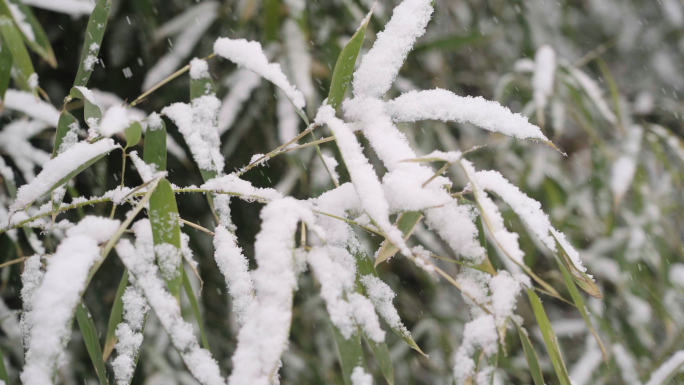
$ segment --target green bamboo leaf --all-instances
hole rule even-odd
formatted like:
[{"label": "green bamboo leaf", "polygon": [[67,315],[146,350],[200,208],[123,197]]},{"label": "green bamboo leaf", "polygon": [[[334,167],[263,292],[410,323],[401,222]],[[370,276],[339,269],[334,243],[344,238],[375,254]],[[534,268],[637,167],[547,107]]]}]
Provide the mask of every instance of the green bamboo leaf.
[{"label": "green bamboo leaf", "polygon": [[557,338],[539,297],[536,294],[533,290],[527,288],[527,294],[533,309],[534,314],[543,337],[546,348],[557,376],[561,385],[571,385],[568,373],[559,348]]},{"label": "green bamboo leaf", "polygon": [[90,313],[85,304],[82,302],[77,306],[76,313],[76,318],[88,352],[93,364],[95,370],[99,379],[100,385],[108,385],[107,375],[104,364],[101,346],[99,340],[98,333]]},{"label": "green bamboo leaf", "polygon": [[263,20],[264,24],[263,28],[264,34],[264,41],[269,42],[277,40],[280,22],[280,0],[264,0],[264,18]]},{"label": "green bamboo leaf", "polygon": [[109,319],[103,354],[103,361],[107,361],[113,350],[118,340],[115,334],[116,329],[122,320],[123,314],[123,302],[122,297],[128,285],[128,270],[125,269],[117,290]]},{"label": "green bamboo leaf", "polygon": [[157,171],[161,171],[166,170],[167,157],[166,140],[167,133],[165,124],[162,118],[158,118],[162,125],[159,127],[154,127],[154,129],[148,125],[148,128],[145,133],[144,149],[143,154],[143,160],[148,164],[155,164],[157,167]]},{"label": "green bamboo leaf", "polygon": [[109,13],[111,6],[111,0],[98,0],[89,19],[87,27],[78,71],[74,82],[74,86],[86,86],[94,68],[98,56],[109,17]]},{"label": "green bamboo leaf", "polygon": [[57,62],[48,38],[44,30],[38,21],[30,8],[18,0],[7,0],[12,4],[24,15],[23,21],[15,20],[15,24],[19,24],[21,22],[29,25],[33,33],[33,36],[29,36],[20,29],[19,30],[21,33],[27,46],[33,51],[44,59],[51,67],[56,68],[57,66]]},{"label": "green bamboo leaf", "polygon": [[[364,293],[365,291],[359,280],[359,277],[371,274],[376,277],[378,277],[377,271],[376,271],[372,260],[362,248],[358,247],[350,250],[350,253],[356,257],[358,270],[357,281],[357,291]],[[406,336],[402,331],[396,328],[391,328],[394,333],[404,340],[408,345],[419,353],[426,357],[428,357],[417,344],[410,335]],[[354,245],[358,245],[360,244],[355,235],[352,235],[353,239],[350,240],[349,244]]]},{"label": "green bamboo leaf", "polygon": [[[201,97],[207,95],[216,95],[216,89],[213,81],[207,73],[207,76],[203,76],[196,78],[190,77],[190,99],[193,100]],[[200,169],[201,174],[205,182],[217,176],[219,174],[215,171],[211,170],[204,170]],[[211,205],[211,199],[209,200]]]},{"label": "green bamboo leaf", "polygon": [[184,269],[181,266],[181,270],[183,285],[184,289],[193,310],[194,315],[196,320],[199,327],[203,348],[210,352],[211,350],[205,332],[204,324],[199,307],[197,300],[194,294],[193,290],[186,273]]},{"label": "green bamboo leaf", "polygon": [[328,97],[328,104],[337,110],[345,96],[347,88],[352,76],[355,64],[365,36],[365,31],[370,19],[372,10],[362,22],[359,28],[342,50],[336,62],[331,81],[330,91]]},{"label": "green bamboo leaf", "polygon": [[125,129],[124,132],[126,143],[125,149],[132,147],[138,144],[141,138],[142,134],[142,125],[138,122],[133,122],[130,126]]},{"label": "green bamboo leaf", "polygon": [[351,376],[355,367],[360,366],[365,367],[363,349],[361,345],[360,332],[358,331],[347,340],[339,331],[336,327],[330,324],[330,327],[334,337],[338,350],[339,358],[345,385],[352,385]]},{"label": "green bamboo leaf", "polygon": [[565,284],[569,291],[571,296],[585,323],[596,340],[601,350],[603,356],[604,362],[608,363],[608,357],[606,349],[592,323],[589,316],[583,297],[575,285],[571,275],[567,269],[560,260],[559,258],[556,258],[557,262],[562,273]]},{"label": "green bamboo leaf", "polygon": [[[396,225],[402,232],[406,241],[412,234],[416,226],[422,217],[422,213],[413,211],[402,213],[398,219]],[[376,257],[375,266],[376,266],[395,255],[399,249],[393,244],[386,239],[385,239]]]},{"label": "green bamboo leaf", "polygon": [[56,132],[55,141],[52,154],[52,158],[57,156],[59,149],[66,135],[71,129],[71,128],[74,123],[78,125],[77,119],[70,113],[66,111],[62,111],[59,118]]},{"label": "green bamboo leaf", "polygon": [[393,363],[392,363],[388,347],[385,342],[381,343],[377,343],[369,339],[364,333],[364,339],[371,349],[375,357],[383,375],[389,385],[394,385],[394,378]]},{"label": "green bamboo leaf", "polygon": [[529,338],[527,331],[521,326],[514,322],[518,331],[528,365],[532,377],[535,385],[543,385],[545,384],[543,376],[537,355]]},{"label": "green bamboo leaf", "polygon": [[1,348],[0,350],[0,380],[5,381],[3,382],[7,385],[11,385],[7,371],[4,362],[4,354]]},{"label": "green bamboo leaf", "polygon": [[100,122],[102,117],[102,113],[99,107],[95,102],[95,101],[87,88],[79,86],[76,86],[71,88],[69,97],[83,100],[84,104],[84,119],[89,127],[96,127]]},{"label": "green bamboo leaf", "polygon": [[[168,269],[168,258],[176,263],[175,272],[161,270],[164,276],[169,290],[174,297],[179,298],[182,281],[182,259],[180,255],[181,241],[178,210],[174,194],[170,183],[165,179],[161,179],[155,191],[150,198],[149,212],[149,216],[151,223],[154,243],[158,261],[160,268],[163,266]],[[177,255],[168,255],[173,253],[177,253]]]},{"label": "green bamboo leaf", "polygon": [[31,92],[37,92],[33,89],[29,86],[29,77],[35,73],[31,59],[24,44],[22,36],[12,19],[11,13],[4,2],[0,2],[0,32],[3,38],[3,43],[6,43],[12,56],[13,65],[16,70],[16,77],[17,85],[22,89]]},{"label": "green bamboo leaf", "polygon": [[603,298],[602,294],[593,279],[584,272],[578,269],[577,268],[570,258],[567,252],[559,241],[555,234],[552,231],[552,235],[556,241],[557,248],[558,248],[560,257],[559,259],[570,274],[573,281],[587,293],[595,298],[599,299]]},{"label": "green bamboo leaf", "polygon": [[0,100],[4,100],[5,93],[8,87],[11,76],[12,59],[12,55],[8,45],[6,43],[0,33]]}]

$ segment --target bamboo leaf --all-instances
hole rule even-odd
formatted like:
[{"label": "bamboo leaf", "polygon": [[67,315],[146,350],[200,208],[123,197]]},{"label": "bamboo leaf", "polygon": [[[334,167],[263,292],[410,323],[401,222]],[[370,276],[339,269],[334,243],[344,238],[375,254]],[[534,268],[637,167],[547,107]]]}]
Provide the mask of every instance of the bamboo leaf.
[{"label": "bamboo leaf", "polygon": [[74,86],[86,86],[94,68],[98,56],[109,17],[109,13],[111,6],[111,0],[98,0],[89,19],[87,27],[78,71],[74,82]]},{"label": "bamboo leaf", "polygon": [[336,109],[339,107],[345,95],[349,83],[351,79],[355,64],[365,36],[365,31],[370,19],[373,10],[362,22],[359,28],[342,50],[336,62],[332,77],[330,89],[328,97],[328,104]]},{"label": "bamboo leaf", "polygon": [[24,90],[31,92],[37,92],[29,86],[29,78],[35,71],[31,60],[27,50],[24,44],[22,36],[11,17],[11,13],[4,2],[0,2],[0,32],[3,38],[3,43],[6,43],[12,56],[13,65],[16,70],[16,80],[19,87]]},{"label": "bamboo leaf", "polygon": [[88,352],[93,364],[95,370],[99,379],[100,385],[108,385],[108,381],[103,359],[102,351],[99,340],[97,331],[91,315],[85,304],[82,302],[77,306],[76,313],[76,318]]},{"label": "bamboo leaf", "polygon": [[557,376],[561,385],[571,385],[571,383],[565,364],[563,360],[555,333],[545,311],[540,299],[533,290],[527,288],[527,294],[533,309],[534,314],[543,337],[546,348]]},{"label": "bamboo leaf", "polygon": [[205,333],[204,323],[201,314],[197,300],[194,294],[193,290],[186,273],[184,269],[181,267],[182,280],[184,289],[193,310],[194,315],[196,320],[199,327],[203,348],[211,352],[209,343]]},{"label": "bamboo leaf", "polygon": [[142,125],[138,122],[133,122],[130,126],[125,129],[124,132],[126,143],[125,149],[132,147],[138,144],[142,136]]},{"label": "bamboo leaf", "polygon": [[[11,3],[24,15],[23,23],[29,24],[34,36],[29,36],[20,29],[19,30],[21,33],[27,46],[34,52],[43,58],[51,67],[56,68],[57,66],[57,62],[48,38],[44,30],[38,21],[30,8],[18,0],[7,0]],[[15,19],[15,23],[17,26],[20,21]]]},{"label": "bamboo leaf", "polygon": [[[412,234],[416,226],[422,217],[422,213],[412,211],[410,212],[406,212],[401,214],[397,221],[396,226],[401,230],[404,235],[404,240],[407,240]],[[395,255],[399,249],[393,244],[386,239],[385,239],[376,257],[375,266],[376,266]]]},{"label": "bamboo leaf", "polygon": [[4,354],[1,348],[0,350],[0,380],[5,381],[3,382],[7,385],[11,385],[7,371],[4,362]]},{"label": "bamboo leaf", "polygon": [[279,27],[280,21],[280,0],[264,0],[264,41],[276,41],[278,36]]},{"label": "bamboo leaf", "polygon": [[166,140],[166,134],[167,136],[166,127],[164,121],[160,118],[161,125],[162,126],[153,130],[148,126],[145,136],[143,156],[143,160],[148,164],[155,164],[157,167],[157,171],[161,171],[166,170],[167,157]]},{"label": "bamboo leaf", "polygon": [[0,96],[0,100],[4,100],[5,93],[9,85],[11,75],[12,59],[12,55],[8,45],[0,33]]},{"label": "bamboo leaf", "polygon": [[608,357],[606,349],[592,323],[590,319],[583,297],[575,285],[571,275],[567,269],[560,260],[559,258],[556,258],[557,262],[562,273],[565,284],[569,291],[572,298],[584,321],[596,340],[601,350],[603,356],[604,362],[608,363]]},{"label": "bamboo leaf", "polygon": [[77,119],[70,113],[66,111],[62,111],[59,118],[56,132],[55,141],[52,154],[52,158],[57,156],[59,149],[66,135],[71,129],[71,125],[75,123],[78,124]]},{"label": "bamboo leaf", "polygon": [[[161,179],[155,191],[150,198],[149,213],[149,217],[151,222],[154,245],[158,263],[165,279],[169,290],[174,297],[179,298],[182,279],[181,271],[182,265],[182,259],[180,255],[181,242],[178,209],[173,191],[169,182],[165,179]],[[176,264],[175,271],[169,271],[170,266],[168,266],[170,262]],[[172,254],[177,252],[177,256]],[[170,244],[173,248],[169,247]]]},{"label": "bamboo leaf", "polygon": [[393,363],[392,363],[388,347],[385,342],[381,343],[377,343],[370,339],[364,334],[364,339],[371,349],[376,359],[382,373],[389,385],[394,385],[394,378]]},{"label": "bamboo leaf", "polygon": [[363,350],[361,344],[360,334],[358,331],[347,340],[342,335],[334,325],[330,324],[338,350],[339,358],[345,385],[352,385],[351,377],[354,367],[361,366],[365,367],[364,361]]},{"label": "bamboo leaf", "polygon": [[107,361],[113,350],[118,340],[115,334],[115,332],[119,324],[122,320],[123,314],[123,302],[122,297],[128,285],[128,270],[125,269],[117,290],[109,319],[103,354],[103,361]]},{"label": "bamboo leaf", "polygon": [[537,355],[529,338],[527,331],[521,326],[515,323],[520,338],[531,375],[535,385],[543,385],[545,384],[543,376]]},{"label": "bamboo leaf", "polygon": [[99,122],[101,121],[102,115],[101,111],[98,105],[96,105],[94,100],[91,99],[87,93],[85,95],[80,86],[76,86],[71,88],[69,97],[80,99],[84,101],[84,119],[89,127],[96,127]]},{"label": "bamboo leaf", "polygon": [[558,249],[560,257],[559,259],[570,274],[573,281],[587,293],[595,298],[599,299],[603,298],[602,294],[593,279],[584,272],[578,269],[569,257],[568,253],[552,231]]}]

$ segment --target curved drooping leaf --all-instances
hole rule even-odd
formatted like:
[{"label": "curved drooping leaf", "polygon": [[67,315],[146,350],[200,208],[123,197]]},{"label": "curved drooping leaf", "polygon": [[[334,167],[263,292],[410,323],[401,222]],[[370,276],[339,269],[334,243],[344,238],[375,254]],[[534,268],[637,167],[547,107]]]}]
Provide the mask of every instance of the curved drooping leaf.
[{"label": "curved drooping leaf", "polygon": [[122,297],[128,285],[128,270],[125,269],[117,290],[112,308],[110,314],[107,333],[105,339],[105,343],[103,351],[103,361],[107,360],[111,354],[118,340],[115,333],[118,326],[121,323],[123,315],[123,302]]},{"label": "curved drooping leaf", "polygon": [[124,131],[126,141],[126,145],[124,149],[137,145],[141,139],[142,135],[142,126],[138,121],[134,122],[128,127]]},{"label": "curved drooping leaf", "polygon": [[23,41],[22,35],[12,19],[11,14],[5,3],[0,2],[0,32],[2,35],[3,41],[9,49],[12,56],[12,62],[13,66],[16,70],[16,81],[18,86],[22,89],[31,92],[36,92],[36,90],[31,88],[29,78],[35,71],[31,60]]},{"label": "curved drooping leaf", "polygon": [[595,298],[599,299],[603,298],[602,294],[593,279],[584,272],[578,269],[572,261],[564,247],[553,232],[551,233],[556,241],[556,246],[559,250],[558,254],[559,256],[558,260],[562,263],[569,273],[572,280],[581,288],[586,292]]},{"label": "curved drooping leaf", "polygon": [[351,375],[355,367],[360,366],[365,367],[365,363],[360,336],[360,331],[358,331],[352,335],[349,339],[345,339],[339,331],[334,325],[330,324],[330,328],[333,334],[338,350],[339,358],[345,385],[352,385]]},{"label": "curved drooping leaf", "polygon": [[[421,212],[410,211],[412,212],[405,212],[400,215],[397,221],[396,225],[404,236],[404,240],[408,240],[414,231],[415,227],[423,216]],[[375,265],[376,266],[395,255],[399,250],[394,244],[385,239],[382,244],[380,249],[376,256]]]},{"label": "curved drooping leaf", "polygon": [[86,87],[76,86],[71,88],[69,97],[83,100],[84,104],[84,119],[89,127],[97,127],[100,122],[102,117],[102,113],[99,107],[95,102],[90,91]]},{"label": "curved drooping leaf", "polygon": [[85,304],[82,301],[76,308],[76,318],[88,352],[101,385],[108,385],[106,370],[104,364],[102,351],[96,327],[89,311]]},{"label": "curved drooping leaf", "polygon": [[78,71],[74,82],[74,86],[86,86],[94,68],[100,49],[106,28],[111,6],[111,0],[98,0],[98,1],[89,19],[87,27]]},{"label": "curved drooping leaf", "polygon": [[157,171],[161,171],[166,170],[167,155],[166,140],[167,133],[164,121],[160,117],[159,121],[161,126],[152,129],[148,124],[148,128],[145,133],[144,149],[143,154],[143,160],[148,164],[155,164],[157,167]]},{"label": "curved drooping leaf", "polygon": [[211,352],[210,346],[208,340],[206,336],[203,319],[200,311],[198,303],[193,290],[186,273],[184,269],[181,267],[183,286],[190,303],[196,320],[200,331],[200,335],[202,343],[203,348]]},{"label": "curved drooping leaf", "polygon": [[356,61],[364,40],[366,28],[370,20],[372,10],[361,24],[356,32],[342,50],[335,65],[332,77],[330,89],[328,96],[328,104],[336,109],[340,106],[352,77]]},{"label": "curved drooping leaf", "polygon": [[4,100],[6,90],[9,86],[9,82],[11,77],[12,55],[10,51],[8,46],[0,33],[0,100]]},{"label": "curved drooping leaf", "polygon": [[526,330],[521,326],[515,323],[523,348],[523,349],[533,381],[534,381],[534,385],[543,385],[545,384],[543,376],[537,355],[530,340]]},{"label": "curved drooping leaf", "polygon": [[51,67],[56,68],[57,66],[57,62],[48,38],[43,28],[34,15],[30,7],[29,7],[18,0],[7,0],[16,7],[24,17],[22,22],[15,19],[16,25],[20,22],[26,23],[31,29],[33,36],[29,36],[20,29],[19,30],[21,33],[27,46],[34,52],[43,58]]}]

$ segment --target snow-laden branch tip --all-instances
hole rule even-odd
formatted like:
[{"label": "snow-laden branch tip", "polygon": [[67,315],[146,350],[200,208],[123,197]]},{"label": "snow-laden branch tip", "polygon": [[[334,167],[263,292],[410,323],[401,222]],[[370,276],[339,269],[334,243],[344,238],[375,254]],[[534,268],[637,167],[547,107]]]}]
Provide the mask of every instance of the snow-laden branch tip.
[{"label": "snow-laden branch tip", "polygon": [[319,109],[315,122],[319,124],[327,124],[335,137],[336,142],[349,173],[364,210],[394,245],[398,247],[404,255],[411,255],[410,250],[406,244],[401,233],[389,220],[389,205],[385,197],[384,191],[375,171],[366,158],[359,143],[349,127],[341,120],[335,117],[335,110],[330,106],[324,106]]},{"label": "snow-laden branch tip", "polygon": [[294,235],[298,228],[298,223],[302,221],[315,228],[313,213],[305,204],[287,196],[269,203],[261,211],[262,226],[255,243],[255,257],[258,267],[252,274],[257,296],[257,305],[252,315],[242,327],[237,337],[238,343],[237,348],[232,358],[234,368],[229,380],[229,385],[268,385],[279,364],[280,357],[287,348],[290,326],[292,318],[292,307],[293,291],[297,288],[296,275],[293,253],[295,244]]},{"label": "snow-laden branch tip", "polygon": [[269,63],[260,43],[243,39],[218,38],[214,45],[214,52],[218,55],[235,63],[242,68],[245,68],[254,72],[273,83],[285,92],[296,108],[303,109],[305,105],[305,101],[304,97],[300,91],[288,81],[279,64]]},{"label": "snow-laden branch tip", "polygon": [[417,38],[423,35],[433,12],[432,0],[405,0],[394,9],[392,17],[382,32],[378,33],[377,38],[371,50],[362,58],[360,66],[355,72],[353,78],[353,89],[355,97],[362,97],[379,98],[389,90],[393,82]]},{"label": "snow-laden branch tip", "polygon": [[125,266],[129,269],[134,283],[141,290],[149,305],[155,312],[162,325],[170,336],[172,344],[177,350],[190,372],[201,385],[225,385],[225,381],[221,375],[218,364],[207,350],[200,347],[191,325],[183,319],[179,305],[176,299],[166,288],[166,284],[158,275],[159,270],[154,260],[154,246],[151,226],[148,219],[141,219],[132,226],[136,236],[136,246],[132,245],[128,239],[122,239],[117,243],[116,250]]},{"label": "snow-laden branch tip", "polygon": [[115,233],[119,226],[119,221],[100,217],[88,216],[81,220],[79,224],[67,231],[67,237],[61,242],[53,256],[49,259],[43,280],[32,296],[32,308],[29,344],[26,356],[26,364],[21,375],[22,384],[30,385],[52,384],[52,378],[71,334],[71,323],[75,310],[81,299],[90,269],[100,257],[100,249],[98,245],[107,241]]},{"label": "snow-laden branch tip", "polygon": [[425,91],[412,91],[404,94],[388,102],[385,107],[387,112],[395,121],[406,122],[414,122],[422,120],[431,120],[452,121],[460,123],[469,123],[495,133],[499,133],[519,139],[533,139],[548,142],[548,138],[542,133],[540,128],[530,123],[527,118],[520,114],[511,112],[508,108],[494,101],[490,101],[481,97],[461,96],[455,94],[450,91],[441,89]]},{"label": "snow-laden branch tip", "polygon": [[239,178],[234,173],[222,176],[211,179],[199,187],[203,189],[219,193],[227,193],[240,196],[241,199],[250,200],[258,199],[268,201],[274,200],[283,197],[277,190],[270,188],[261,188],[255,187],[249,182]]},{"label": "snow-laden branch tip", "polygon": [[111,139],[106,138],[94,143],[82,142],[77,143],[67,150],[44,164],[42,170],[37,177],[27,184],[20,187],[17,193],[17,197],[10,207],[10,211],[14,212],[27,206],[39,198],[47,193],[70,174],[78,169],[89,161],[120,147]]}]

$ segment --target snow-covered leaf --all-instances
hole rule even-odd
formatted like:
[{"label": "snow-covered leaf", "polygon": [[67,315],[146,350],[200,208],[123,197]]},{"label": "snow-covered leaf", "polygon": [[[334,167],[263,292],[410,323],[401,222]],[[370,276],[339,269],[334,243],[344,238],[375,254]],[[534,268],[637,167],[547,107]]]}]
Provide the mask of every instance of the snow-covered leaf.
[{"label": "snow-covered leaf", "polygon": [[82,87],[86,86],[91,75],[98,60],[98,55],[101,47],[109,16],[110,9],[112,4],[111,0],[98,0],[90,16],[86,30],[84,40],[79,66],[76,77],[74,81],[74,87],[80,86]]}]

